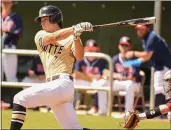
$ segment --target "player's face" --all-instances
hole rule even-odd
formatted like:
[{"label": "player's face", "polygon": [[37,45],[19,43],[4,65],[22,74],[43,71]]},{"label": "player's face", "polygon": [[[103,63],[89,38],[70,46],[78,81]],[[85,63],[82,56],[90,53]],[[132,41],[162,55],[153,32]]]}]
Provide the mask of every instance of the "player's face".
[{"label": "player's face", "polygon": [[130,45],[120,44],[119,45],[119,49],[121,53],[124,53],[130,50],[131,50],[131,46]]},{"label": "player's face", "polygon": [[41,23],[43,30],[49,31],[49,29],[51,24],[49,20],[49,17],[42,17],[41,19]]},{"label": "player's face", "polygon": [[2,9],[7,8],[12,9],[13,3],[13,2],[9,0],[10,1],[6,1],[2,2]]},{"label": "player's face", "polygon": [[[94,47],[89,47],[91,48],[85,48],[85,50],[83,51],[88,52],[98,52],[98,48]],[[93,61],[97,58],[93,57],[88,57],[86,58],[90,61]]]},{"label": "player's face", "polygon": [[136,30],[137,36],[141,39],[143,39],[145,35],[146,35],[148,30],[146,29],[142,29],[140,28]]}]

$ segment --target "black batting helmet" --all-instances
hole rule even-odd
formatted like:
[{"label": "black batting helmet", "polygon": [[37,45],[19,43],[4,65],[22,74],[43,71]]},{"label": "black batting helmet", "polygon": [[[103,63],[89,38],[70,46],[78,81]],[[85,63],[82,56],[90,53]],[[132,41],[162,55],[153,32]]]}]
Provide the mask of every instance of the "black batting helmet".
[{"label": "black batting helmet", "polygon": [[58,23],[61,28],[63,28],[63,16],[61,10],[55,6],[51,5],[46,6],[42,7],[39,11],[39,16],[35,18],[35,21],[39,21],[40,23],[41,17],[48,16],[49,16],[49,21],[52,23]]}]

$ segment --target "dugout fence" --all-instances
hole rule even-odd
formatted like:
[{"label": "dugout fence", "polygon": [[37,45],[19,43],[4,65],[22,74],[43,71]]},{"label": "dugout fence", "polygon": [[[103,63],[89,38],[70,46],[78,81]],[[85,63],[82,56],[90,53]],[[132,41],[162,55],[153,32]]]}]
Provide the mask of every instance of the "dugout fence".
[{"label": "dugout fence", "polygon": [[[106,91],[108,96],[107,113],[108,116],[111,116],[112,109],[113,97],[112,91],[113,83],[112,85],[113,77],[112,79],[113,75],[113,70],[112,59],[108,54],[100,53],[92,53],[86,52],[85,55],[85,57],[89,57],[91,56],[99,58],[101,58],[105,59],[108,63],[109,69],[111,73],[110,74],[110,78],[109,76],[108,83],[109,83],[108,87],[98,87],[86,86],[82,86],[78,85],[74,86],[76,88],[74,89],[81,90],[95,90]],[[33,56],[38,55],[38,51],[37,50],[33,50],[17,49],[4,49],[3,48],[2,53],[7,54],[14,54],[26,56]],[[1,84],[2,87],[7,87],[22,88],[26,88],[31,86],[36,83],[26,83],[16,82],[12,82],[2,81]]]}]

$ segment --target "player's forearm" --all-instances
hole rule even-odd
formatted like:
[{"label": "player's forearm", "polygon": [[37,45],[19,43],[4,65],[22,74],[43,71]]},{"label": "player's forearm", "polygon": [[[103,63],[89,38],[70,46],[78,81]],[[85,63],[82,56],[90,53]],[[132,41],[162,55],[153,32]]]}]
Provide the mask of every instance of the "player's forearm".
[{"label": "player's forearm", "polygon": [[113,79],[118,80],[122,79],[121,78],[121,76],[119,75],[113,74]]},{"label": "player's forearm", "polygon": [[134,51],[133,53],[135,57],[141,58],[145,60],[142,61],[148,61],[151,57],[153,53],[152,51],[141,51],[143,52],[138,51]]},{"label": "player's forearm", "polygon": [[81,42],[80,38],[78,38],[78,39],[74,41],[74,49],[73,53],[77,61],[78,60],[79,61],[83,59],[84,55],[84,49]]},{"label": "player's forearm", "polygon": [[43,38],[43,45],[54,44],[52,43],[56,44],[56,41],[65,39],[66,38],[73,34],[74,34],[73,28],[71,27],[63,29],[62,29],[55,32],[51,33]]},{"label": "player's forearm", "polygon": [[142,57],[146,56],[146,52],[142,51],[141,52],[139,51],[133,51],[134,56],[139,58]]},{"label": "player's forearm", "polygon": [[122,77],[121,81],[122,80],[134,80],[135,82],[135,77],[131,76],[127,76],[129,77]]},{"label": "player's forearm", "polygon": [[89,74],[87,75],[93,79],[100,79],[102,76],[99,74]]},{"label": "player's forearm", "polygon": [[159,116],[165,114],[169,112],[169,108],[168,105],[164,104],[165,105],[160,105],[160,106],[153,109],[149,111],[142,113],[139,114],[139,116],[141,120],[146,119],[151,119]]}]

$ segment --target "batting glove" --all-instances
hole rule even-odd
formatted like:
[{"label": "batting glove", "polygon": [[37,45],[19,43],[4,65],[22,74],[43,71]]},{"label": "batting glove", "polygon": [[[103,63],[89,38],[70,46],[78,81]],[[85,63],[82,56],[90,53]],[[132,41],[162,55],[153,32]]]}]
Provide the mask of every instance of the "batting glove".
[{"label": "batting glove", "polygon": [[73,26],[74,34],[74,35],[77,40],[77,37],[81,37],[79,36],[83,33],[82,32],[86,31],[90,31],[88,32],[93,31],[93,27],[91,23],[87,22],[82,22]]},{"label": "batting glove", "polygon": [[82,28],[79,24],[72,26],[74,32],[74,36],[77,40],[78,36],[79,38],[80,36],[84,30]]},{"label": "batting glove", "polygon": [[93,31],[93,27],[91,23],[87,22],[82,22],[79,24],[83,30],[84,31]]}]

